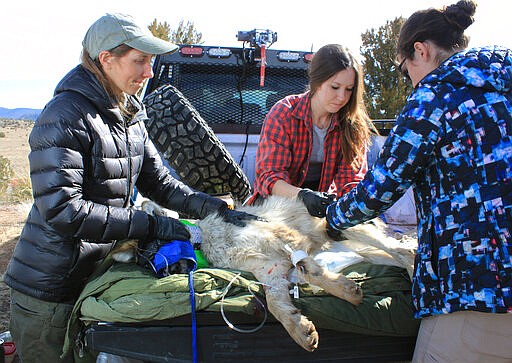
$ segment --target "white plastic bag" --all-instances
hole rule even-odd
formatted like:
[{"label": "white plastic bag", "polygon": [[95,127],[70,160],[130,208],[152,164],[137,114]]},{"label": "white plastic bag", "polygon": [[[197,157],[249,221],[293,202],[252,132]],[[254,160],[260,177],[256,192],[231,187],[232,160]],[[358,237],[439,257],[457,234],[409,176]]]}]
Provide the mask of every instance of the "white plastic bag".
[{"label": "white plastic bag", "polygon": [[329,250],[324,251],[320,252],[314,256],[315,261],[325,268],[329,271],[336,273],[338,273],[345,268],[349,266],[357,263],[362,261],[363,257],[357,253],[340,244],[341,243],[334,242]]}]

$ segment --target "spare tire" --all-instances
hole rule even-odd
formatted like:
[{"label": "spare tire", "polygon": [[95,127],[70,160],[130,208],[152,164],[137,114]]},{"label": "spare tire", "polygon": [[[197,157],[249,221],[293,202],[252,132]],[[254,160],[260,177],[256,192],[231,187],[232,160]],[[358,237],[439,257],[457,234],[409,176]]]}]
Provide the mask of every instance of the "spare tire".
[{"label": "spare tire", "polygon": [[146,106],[148,118],[146,125],[150,137],[156,147],[184,183],[197,190],[210,194],[221,194],[230,193],[236,201],[244,202],[251,192],[250,182],[239,165],[198,112],[180,91],[171,85],[163,85],[145,97],[143,102]]}]

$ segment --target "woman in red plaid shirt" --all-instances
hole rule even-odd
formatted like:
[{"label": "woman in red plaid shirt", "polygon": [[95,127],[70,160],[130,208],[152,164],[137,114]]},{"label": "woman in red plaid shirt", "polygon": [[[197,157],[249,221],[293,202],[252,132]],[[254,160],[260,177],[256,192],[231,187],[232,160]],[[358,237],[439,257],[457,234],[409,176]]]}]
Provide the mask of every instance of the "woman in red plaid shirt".
[{"label": "woman in red plaid shirt", "polygon": [[316,203],[307,203],[313,208],[317,203],[317,212],[309,210],[320,217],[325,216],[325,204],[347,192],[363,177],[367,170],[366,153],[372,132],[376,132],[370,121],[363,103],[363,76],[361,67],[348,50],[337,44],[328,44],[318,50],[311,61],[309,69],[309,90],[302,94],[288,96],[276,103],[266,116],[262,129],[256,157],[256,177],[253,196],[247,201],[251,204],[270,195],[275,195],[313,199]]}]

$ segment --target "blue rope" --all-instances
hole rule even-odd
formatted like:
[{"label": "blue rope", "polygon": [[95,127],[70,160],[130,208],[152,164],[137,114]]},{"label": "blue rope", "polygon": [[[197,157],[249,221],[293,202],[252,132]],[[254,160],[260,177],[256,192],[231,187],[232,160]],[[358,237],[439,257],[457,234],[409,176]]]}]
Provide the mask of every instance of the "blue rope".
[{"label": "blue rope", "polygon": [[193,363],[197,363],[197,328],[196,323],[195,300],[195,295],[194,290],[193,275],[194,271],[192,270],[193,271],[189,271],[189,280],[190,302],[191,307],[192,327],[192,347]]}]

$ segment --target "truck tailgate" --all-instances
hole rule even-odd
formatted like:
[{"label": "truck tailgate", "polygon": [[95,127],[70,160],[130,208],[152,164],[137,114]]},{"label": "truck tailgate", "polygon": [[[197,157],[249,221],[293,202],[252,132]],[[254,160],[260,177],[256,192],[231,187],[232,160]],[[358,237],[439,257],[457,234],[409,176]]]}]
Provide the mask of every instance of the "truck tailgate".
[{"label": "truck tailgate", "polygon": [[[220,317],[220,313],[206,312],[197,312],[197,358],[199,362],[345,362],[386,362],[411,360],[416,337],[399,337],[364,335],[318,328],[320,338],[318,349],[311,354],[298,346],[278,322],[268,321],[259,331],[252,333],[240,333],[230,329]],[[109,353],[152,362],[192,362],[192,330],[190,324],[190,315],[168,321],[142,324],[124,324],[96,323],[89,326],[85,334],[85,342],[87,349]],[[258,326],[257,322],[251,322],[249,315],[233,313],[229,319],[237,322],[237,326],[248,329]]]}]

